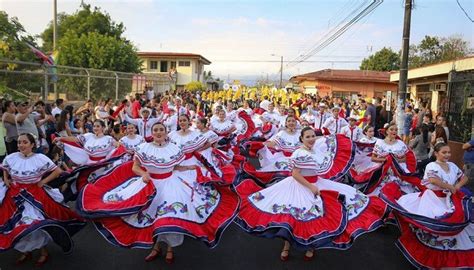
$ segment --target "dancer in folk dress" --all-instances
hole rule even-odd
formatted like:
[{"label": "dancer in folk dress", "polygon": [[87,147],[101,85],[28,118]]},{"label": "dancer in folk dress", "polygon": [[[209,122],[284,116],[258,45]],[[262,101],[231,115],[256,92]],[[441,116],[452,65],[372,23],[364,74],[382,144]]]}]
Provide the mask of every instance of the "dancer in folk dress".
[{"label": "dancer in folk dress", "polygon": [[85,221],[67,207],[63,202],[63,197],[58,189],[53,189],[46,185],[60,175],[61,171],[49,158],[42,154],[33,153],[36,146],[35,138],[30,134],[21,134],[18,138],[18,144],[19,152],[12,153],[5,158],[2,165],[3,173],[3,181],[0,185],[0,252],[13,248],[23,253],[18,259],[16,264],[21,264],[31,258],[32,251],[40,248],[40,257],[36,262],[36,266],[41,266],[47,262],[49,256],[46,246],[49,242],[53,241],[61,247],[64,252],[71,252],[73,245],[71,236],[85,226]]},{"label": "dancer in folk dress", "polygon": [[193,153],[207,141],[199,132],[189,130],[188,118],[182,114],[180,118],[181,134],[174,133],[174,138],[169,137],[164,124],[156,123],[152,128],[153,142],[141,144],[135,153],[134,161],[117,167],[110,173],[85,187],[78,198],[77,210],[84,216],[95,219],[95,224],[100,233],[113,244],[124,247],[152,248],[152,252],[144,260],[151,261],[160,255],[159,242],[167,243],[166,262],[172,263],[174,259],[173,248],[182,244],[185,235],[201,240],[210,247],[216,246],[225,228],[230,224],[238,210],[239,199],[228,186],[214,185],[214,183],[200,184],[200,175],[196,172],[197,162]]},{"label": "dancer in folk dress", "polygon": [[387,184],[382,190],[381,196],[394,210],[401,232],[397,245],[408,260],[415,266],[421,269],[430,269],[453,268],[474,269],[474,226],[472,222],[473,208],[472,193],[463,187],[469,180],[456,165],[449,161],[451,154],[450,147],[444,143],[439,143],[433,148],[437,160],[427,165],[422,181],[424,188],[421,192],[402,195],[400,188],[395,182]]},{"label": "dancer in folk dress", "polygon": [[290,244],[306,250],[304,260],[311,260],[314,255],[314,249],[323,248],[332,248],[345,249],[350,247],[356,237],[364,233],[374,230],[382,225],[382,221],[386,213],[386,205],[378,197],[368,197],[350,186],[329,180],[331,178],[339,178],[346,173],[350,166],[353,156],[352,142],[343,135],[337,135],[325,136],[317,139],[314,130],[308,126],[300,132],[301,147],[291,155],[292,175],[264,189],[256,185],[254,181],[248,179],[244,180],[236,186],[236,190],[243,201],[236,221],[241,228],[252,234],[264,237],[281,237],[286,240],[281,254],[281,260],[288,260]]}]

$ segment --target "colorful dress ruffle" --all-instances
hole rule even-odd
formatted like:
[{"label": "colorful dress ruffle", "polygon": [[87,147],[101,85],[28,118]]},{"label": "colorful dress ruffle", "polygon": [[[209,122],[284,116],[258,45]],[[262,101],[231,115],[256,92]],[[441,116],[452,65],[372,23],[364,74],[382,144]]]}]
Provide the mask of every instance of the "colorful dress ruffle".
[{"label": "colorful dress ruffle", "polygon": [[126,149],[129,153],[131,153],[135,152],[142,143],[145,143],[145,139],[140,135],[137,134],[136,133],[135,138],[131,139],[127,136],[122,137],[119,141]]},{"label": "colorful dress ruffle", "polygon": [[401,232],[397,245],[408,260],[415,266],[421,269],[430,268],[434,269],[447,268],[455,268],[470,269],[474,268],[474,242],[473,205],[472,198],[461,190],[453,194],[429,183],[429,178],[437,178],[448,184],[454,185],[464,174],[454,163],[448,162],[449,172],[444,171],[435,161],[427,165],[422,183],[427,187],[421,192],[402,195],[400,188],[396,183],[389,183],[382,189],[381,198],[392,208]]},{"label": "colorful dress ruffle", "polygon": [[300,131],[298,130],[291,134],[285,130],[281,130],[274,136],[267,141],[275,143],[275,148],[267,148],[262,141],[251,141],[245,142],[243,146],[249,158],[257,158],[260,164],[260,168],[257,168],[253,165],[251,160],[247,159],[242,166],[244,172],[257,181],[259,184],[266,185],[272,182],[286,177],[290,175],[290,155],[301,146],[301,142],[299,141]]},{"label": "colorful dress ruffle", "polygon": [[9,173],[12,183],[10,187],[6,187],[4,183],[0,182],[0,252],[13,248],[23,252],[29,252],[42,247],[52,240],[61,247],[64,252],[68,253],[72,251],[73,245],[72,236],[86,225],[84,220],[72,211],[63,202],[63,197],[58,189],[53,189],[48,186],[40,187],[36,185],[43,177],[56,169],[56,165],[43,154],[34,154],[29,157],[24,157],[21,153],[17,152],[6,157],[3,163],[3,169]]},{"label": "colorful dress ruffle", "polygon": [[[236,223],[247,232],[258,236],[270,238],[279,237],[287,240],[297,247],[306,248],[331,248],[346,249],[350,247],[357,236],[376,229],[381,225],[386,213],[386,205],[379,198],[366,196],[352,187],[326,179],[321,177],[337,179],[349,169],[353,156],[352,144],[349,139],[341,135],[318,138],[312,151],[301,148],[295,151],[291,157],[292,167],[299,168],[305,179],[319,188],[321,196],[316,196],[309,190],[290,176],[264,189],[260,187],[253,181],[249,179],[244,180],[235,187],[242,201]],[[332,151],[319,152],[323,146],[329,147]]]},{"label": "colorful dress ruffle", "polygon": [[193,153],[199,163],[200,172],[204,177],[197,177],[206,181],[214,181],[220,184],[232,184],[237,175],[237,171],[235,167],[231,164],[232,160],[232,154],[228,154],[233,151],[225,152],[212,146],[218,141],[218,135],[212,131],[209,130],[204,133],[201,133],[206,139],[211,146],[203,150],[197,151]]},{"label": "colorful dress ruffle", "polygon": [[99,138],[91,133],[78,136],[79,143],[69,142],[62,142],[61,146],[63,147],[65,153],[75,164],[80,165],[71,172],[60,177],[57,182],[56,187],[66,182],[68,189],[64,192],[66,201],[74,200],[80,190],[88,183],[94,182],[100,177],[106,174],[119,165],[131,160],[131,155],[128,153],[126,148],[122,145],[117,148],[114,145],[115,140],[110,136],[103,136]]},{"label": "colorful dress ruffle", "polygon": [[[416,169],[416,159],[413,153],[401,140],[397,140],[394,144],[388,144],[383,140],[377,140],[373,147],[373,151],[377,156],[386,158],[385,163],[379,163],[371,161],[370,157],[361,159],[360,155],[358,156],[359,160],[355,165],[350,172],[350,179],[358,188],[366,194],[378,195],[385,184],[392,182],[398,183],[404,193],[410,193],[417,192],[422,186],[418,177],[415,173]],[[371,147],[371,144],[359,143],[358,148]],[[401,158],[405,158],[406,162],[400,162],[396,160]]]},{"label": "colorful dress ruffle", "polygon": [[[202,241],[212,248],[216,246],[224,230],[234,218],[238,209],[239,199],[228,186],[199,183],[194,170],[194,178],[190,177],[191,171],[178,172],[173,170],[176,165],[184,165],[185,155],[178,146],[170,142],[161,147],[151,143],[142,144],[134,156],[151,176],[153,180],[145,184],[141,177],[135,175],[132,170],[132,161],[114,169],[109,174],[86,186],[78,199],[78,211],[86,217],[95,218],[95,224],[100,233],[110,242],[119,246],[128,247],[151,248],[155,241],[164,241],[173,247],[182,243],[182,236],[187,235]],[[192,144],[186,144],[188,150],[193,148]],[[196,136],[198,142],[203,136]]]}]

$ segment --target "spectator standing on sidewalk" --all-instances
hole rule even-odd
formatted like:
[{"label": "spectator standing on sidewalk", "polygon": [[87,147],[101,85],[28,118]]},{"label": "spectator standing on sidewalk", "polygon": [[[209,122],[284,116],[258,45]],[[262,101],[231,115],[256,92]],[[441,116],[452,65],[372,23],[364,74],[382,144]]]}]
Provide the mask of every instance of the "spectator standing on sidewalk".
[{"label": "spectator standing on sidewalk", "polygon": [[466,176],[467,176],[471,183],[474,181],[474,139],[472,139],[464,144],[463,144],[462,148],[464,151],[463,161],[464,163],[464,172]]},{"label": "spectator standing on sidewalk", "polygon": [[16,112],[16,107],[14,102],[10,100],[4,102],[4,109],[2,117],[2,122],[6,130],[5,143],[7,154],[10,154],[18,151],[17,141],[18,135],[16,124],[15,116]]}]

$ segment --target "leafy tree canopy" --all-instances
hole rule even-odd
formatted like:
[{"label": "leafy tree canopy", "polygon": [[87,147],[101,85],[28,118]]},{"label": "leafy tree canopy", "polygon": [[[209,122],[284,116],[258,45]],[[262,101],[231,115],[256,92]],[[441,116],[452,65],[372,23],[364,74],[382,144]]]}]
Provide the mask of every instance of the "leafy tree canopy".
[{"label": "leafy tree canopy", "polygon": [[0,57],[14,60],[31,61],[35,57],[30,48],[24,43],[27,42],[36,47],[36,42],[32,36],[27,34],[23,26],[16,17],[9,17],[7,13],[3,11],[0,11]]},{"label": "leafy tree canopy", "polygon": [[[469,42],[463,39],[463,36],[455,35],[446,38],[433,36],[425,36],[423,40],[418,44],[414,44],[410,46],[409,57],[409,69],[456,59],[469,55],[472,51]],[[385,71],[398,70],[400,63],[400,52],[396,53],[390,48],[384,48],[372,55],[362,60],[360,67],[361,70],[368,70]]]},{"label": "leafy tree canopy", "polygon": [[[62,13],[58,17],[58,64],[91,68],[103,69],[126,72],[139,72],[141,67],[141,62],[136,53],[137,51],[136,47],[122,35],[125,30],[124,24],[114,22],[108,13],[104,12],[96,7],[93,10],[90,5],[85,4],[81,4],[81,9],[70,15]],[[52,51],[52,42],[53,34],[51,22],[41,35],[43,42],[43,50],[48,51]]]},{"label": "leafy tree canopy", "polygon": [[360,66],[360,70],[368,70],[385,71],[398,70],[400,63],[400,58],[399,54],[395,52],[390,48],[385,47],[378,51],[372,55],[367,58],[363,59],[363,60]]}]

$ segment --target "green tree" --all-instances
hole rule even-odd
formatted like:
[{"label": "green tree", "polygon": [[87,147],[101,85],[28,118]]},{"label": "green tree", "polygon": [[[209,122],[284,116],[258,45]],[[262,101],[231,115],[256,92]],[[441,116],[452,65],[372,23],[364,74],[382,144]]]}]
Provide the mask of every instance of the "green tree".
[{"label": "green tree", "polygon": [[[59,40],[68,32],[73,32],[80,36],[91,32],[95,32],[102,35],[114,37],[117,39],[122,39],[122,35],[125,30],[123,23],[115,23],[107,13],[103,12],[97,7],[91,10],[91,5],[81,4],[81,9],[70,15],[63,13],[58,14],[57,21],[57,30],[59,34]],[[52,20],[40,36],[43,41],[43,49],[50,52],[53,48],[53,26]]]},{"label": "green tree", "polygon": [[385,71],[398,70],[400,63],[400,55],[389,48],[383,48],[367,58],[364,58],[360,66],[360,70],[366,70]]},{"label": "green tree", "polygon": [[457,35],[444,38],[433,36],[425,36],[423,40],[417,45],[410,46],[409,59],[409,67],[414,68],[424,66],[426,65],[439,63],[444,61],[448,61],[467,56],[470,52],[469,42],[463,39],[462,36]]},{"label": "green tree", "polygon": [[[58,55],[57,64],[61,65],[88,68],[125,72],[139,73],[141,69],[141,61],[137,54],[137,49],[132,42],[122,36],[125,29],[124,24],[114,22],[111,17],[107,13],[96,7],[92,9],[90,5],[85,4],[81,4],[80,9],[73,14],[60,14],[58,20]],[[92,98],[97,98],[114,97],[116,82],[114,78],[97,78],[100,77],[115,77],[113,73],[102,72],[90,80]],[[68,95],[73,94],[79,98],[84,98],[87,87],[87,80],[76,77],[59,76],[58,86],[61,92],[66,91]],[[40,36],[43,40],[43,49],[47,51],[52,50],[52,24],[50,23]],[[131,80],[127,85],[119,81],[119,96],[122,96],[131,90]]]},{"label": "green tree", "polygon": [[202,91],[206,89],[206,87],[199,81],[193,81],[189,83],[185,86],[185,90],[194,92],[197,91]]},{"label": "green tree", "polygon": [[[25,43],[27,42],[34,46],[37,46],[34,37],[27,34],[23,26],[16,17],[9,17],[7,13],[3,11],[0,11],[0,58],[23,61],[37,61],[36,57]],[[28,75],[17,73],[12,73],[0,72],[0,94],[14,98],[19,94],[29,95],[29,91],[39,92],[41,87],[43,86],[44,77],[30,71],[36,71],[41,67],[9,63],[8,65],[3,63],[0,65],[2,70],[3,69],[18,71],[28,71]]]}]

